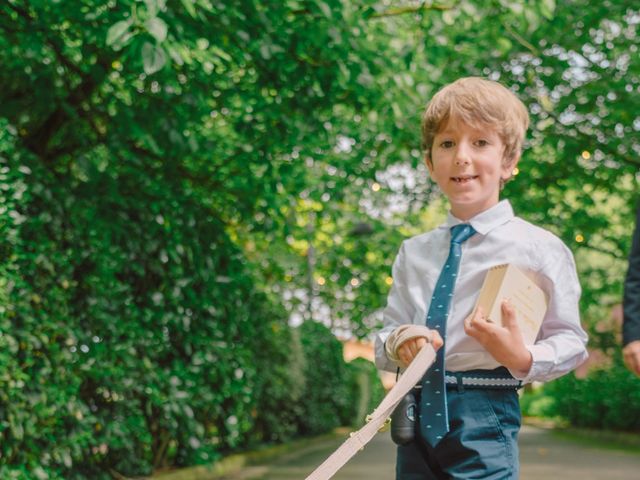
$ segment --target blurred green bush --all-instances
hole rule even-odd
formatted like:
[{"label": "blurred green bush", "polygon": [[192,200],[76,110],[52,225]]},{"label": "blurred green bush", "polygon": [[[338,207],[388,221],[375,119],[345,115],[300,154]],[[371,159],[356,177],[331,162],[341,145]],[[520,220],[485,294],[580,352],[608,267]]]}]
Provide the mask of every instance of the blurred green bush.
[{"label": "blurred green bush", "polygon": [[619,351],[616,351],[611,365],[590,371],[586,378],[579,379],[572,373],[556,380],[533,392],[524,395],[521,403],[524,414],[545,417],[557,417],[567,420],[572,426],[640,432],[640,380],[624,367]]},{"label": "blurred green bush", "polygon": [[603,428],[636,432],[640,430],[640,380],[624,367],[618,351],[610,367],[591,371],[585,379],[577,379],[572,373],[548,385],[545,389],[554,400],[548,412],[552,415],[557,415],[567,419],[573,425],[581,427]]},{"label": "blurred green bush", "polygon": [[299,328],[303,351],[306,361],[304,372],[306,380],[306,386],[301,401],[297,418],[298,430],[302,435],[310,435],[326,432],[340,425],[350,424],[355,410],[353,403],[352,379],[350,370],[343,359],[342,350],[342,345],[335,337],[328,328],[319,323],[311,322],[305,322]]},{"label": "blurred green bush", "polygon": [[343,425],[350,425],[357,429],[364,424],[366,415],[371,413],[378,405],[386,393],[383,386],[376,368],[371,362],[362,358],[358,358],[347,364],[350,371],[350,385],[351,405],[349,409],[344,411],[349,415],[343,418]]},{"label": "blurred green bush", "polygon": [[327,432],[338,426],[360,427],[364,422],[365,416],[373,411],[383,397],[385,392],[374,364],[361,358],[354,360],[348,364],[344,362],[342,345],[325,325],[307,321],[298,328],[306,361],[304,373],[306,380],[306,385],[300,403],[297,408],[297,429],[300,434],[309,435]]}]

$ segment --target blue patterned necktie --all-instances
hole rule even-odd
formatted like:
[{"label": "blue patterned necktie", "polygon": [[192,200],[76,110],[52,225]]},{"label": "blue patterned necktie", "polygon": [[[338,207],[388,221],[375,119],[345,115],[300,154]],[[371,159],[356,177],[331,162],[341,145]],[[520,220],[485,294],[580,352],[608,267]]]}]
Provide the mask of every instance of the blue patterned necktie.
[{"label": "blue patterned necktie", "polygon": [[461,258],[461,244],[477,232],[469,224],[460,224],[451,228],[451,241],[449,254],[434,289],[426,321],[428,327],[438,331],[445,343],[438,351],[435,362],[423,377],[420,414],[420,427],[421,435],[434,448],[449,430],[448,416],[444,375],[444,357],[446,342],[446,326]]}]

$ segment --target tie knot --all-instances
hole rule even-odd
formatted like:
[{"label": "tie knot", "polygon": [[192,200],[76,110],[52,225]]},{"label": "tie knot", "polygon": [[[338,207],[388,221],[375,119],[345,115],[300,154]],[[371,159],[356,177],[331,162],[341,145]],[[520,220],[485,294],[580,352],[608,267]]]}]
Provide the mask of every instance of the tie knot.
[{"label": "tie knot", "polygon": [[460,224],[451,228],[451,243],[461,244],[475,234],[476,232],[472,226],[468,224]]}]

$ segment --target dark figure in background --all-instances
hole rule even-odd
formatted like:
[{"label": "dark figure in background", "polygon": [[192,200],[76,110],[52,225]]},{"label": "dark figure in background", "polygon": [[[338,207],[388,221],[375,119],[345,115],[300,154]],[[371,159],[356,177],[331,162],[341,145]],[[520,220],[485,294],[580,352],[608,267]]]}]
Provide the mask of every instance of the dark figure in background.
[{"label": "dark figure in background", "polygon": [[637,209],[635,230],[634,231],[629,259],[628,270],[624,286],[624,294],[623,307],[624,311],[623,330],[623,353],[625,362],[629,369],[640,377],[640,204]]}]

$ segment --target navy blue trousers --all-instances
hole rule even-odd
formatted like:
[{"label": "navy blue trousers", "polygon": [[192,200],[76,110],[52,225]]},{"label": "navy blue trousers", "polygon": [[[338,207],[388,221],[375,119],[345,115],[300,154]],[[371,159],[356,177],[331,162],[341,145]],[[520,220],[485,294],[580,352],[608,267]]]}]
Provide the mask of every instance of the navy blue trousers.
[{"label": "navy blue trousers", "polygon": [[397,447],[396,480],[467,479],[499,480],[518,479],[519,473],[519,464],[517,438],[521,423],[521,416],[517,391],[513,390],[466,389],[460,390],[455,386],[447,386],[447,397],[450,431],[434,449],[429,446],[416,434],[416,440],[406,445]]}]

